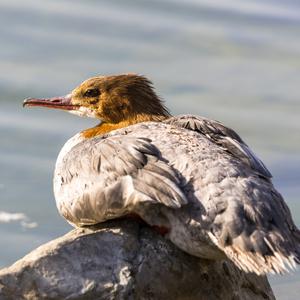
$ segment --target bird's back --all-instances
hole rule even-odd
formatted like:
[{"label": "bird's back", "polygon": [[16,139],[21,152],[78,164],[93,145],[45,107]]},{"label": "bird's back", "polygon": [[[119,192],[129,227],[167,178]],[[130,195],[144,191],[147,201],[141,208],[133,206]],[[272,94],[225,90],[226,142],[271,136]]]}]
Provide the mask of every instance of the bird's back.
[{"label": "bird's back", "polygon": [[69,151],[60,156],[56,170],[56,178],[60,178],[55,184],[56,197],[59,210],[70,222],[78,225],[93,224],[132,213],[137,214],[151,225],[168,227],[170,239],[181,248],[191,254],[208,258],[215,258],[224,253],[242,269],[260,274],[272,271],[281,272],[286,271],[286,266],[299,261],[300,254],[299,243],[299,232],[293,223],[290,213],[282,198],[272,185],[268,171],[255,156],[251,157],[251,152],[248,160],[233,150],[211,139],[209,132],[184,127],[174,119],[165,123],[151,122],[137,124],[91,139],[80,142]]}]

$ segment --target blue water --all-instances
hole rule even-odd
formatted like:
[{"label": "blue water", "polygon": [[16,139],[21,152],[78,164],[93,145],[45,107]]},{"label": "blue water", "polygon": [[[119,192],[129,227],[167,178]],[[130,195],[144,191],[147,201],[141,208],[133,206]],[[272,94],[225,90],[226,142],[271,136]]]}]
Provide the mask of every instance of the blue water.
[{"label": "blue water", "polygon": [[[86,120],[57,111],[39,110],[26,110],[21,107],[21,100],[29,96],[42,97],[66,94],[83,80],[94,75],[133,72],[144,74],[152,79],[159,93],[173,113],[194,113],[217,119],[236,129],[266,163],[274,176],[274,183],[284,196],[292,211],[296,223],[300,226],[300,206],[298,198],[300,191],[300,118],[300,1],[190,0],[186,1],[172,0],[67,1],[57,0],[36,1],[0,0],[0,204],[0,211],[25,213],[31,220],[39,224],[35,229],[24,228],[18,222],[0,223],[0,266],[7,266],[37,246],[65,233],[71,228],[57,213],[52,191],[52,173],[57,155],[64,142],[75,133],[94,124],[94,120]],[[289,276],[271,276],[270,281],[278,299],[298,299],[300,292],[300,273]]]}]

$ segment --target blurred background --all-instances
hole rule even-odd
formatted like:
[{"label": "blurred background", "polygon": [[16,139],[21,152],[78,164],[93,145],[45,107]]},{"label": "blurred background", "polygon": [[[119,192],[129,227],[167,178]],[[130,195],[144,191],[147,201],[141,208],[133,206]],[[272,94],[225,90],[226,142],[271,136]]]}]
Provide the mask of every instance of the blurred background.
[{"label": "blurred background", "polygon": [[[300,135],[300,2],[296,0],[185,0],[111,0],[107,1],[35,0],[0,0],[0,204],[0,267],[9,265],[39,245],[69,231],[71,227],[58,215],[52,191],[52,175],[57,154],[66,140],[77,132],[96,123],[92,120],[82,119],[63,112],[37,109],[22,109],[22,100],[27,97],[46,97],[66,94],[87,77],[98,75],[132,72],[143,74],[149,77],[173,114],[192,113],[216,119],[235,129],[262,159],[274,176],[274,183],[286,199],[298,226],[300,225]],[[292,275],[269,277],[277,299],[299,299],[300,289],[300,271]]]}]

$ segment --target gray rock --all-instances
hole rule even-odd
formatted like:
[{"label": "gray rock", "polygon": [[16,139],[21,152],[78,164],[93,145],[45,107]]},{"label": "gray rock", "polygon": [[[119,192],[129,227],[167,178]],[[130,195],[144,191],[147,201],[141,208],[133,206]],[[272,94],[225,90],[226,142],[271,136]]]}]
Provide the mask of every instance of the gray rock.
[{"label": "gray rock", "polygon": [[243,273],[228,261],[210,261],[193,257],[183,252],[151,229],[143,225],[130,220],[116,220],[92,228],[76,229],[59,238],[39,247],[11,266],[0,271],[0,299],[48,299],[104,299],[173,299],[189,300],[198,299],[231,299],[275,299],[266,277]]}]

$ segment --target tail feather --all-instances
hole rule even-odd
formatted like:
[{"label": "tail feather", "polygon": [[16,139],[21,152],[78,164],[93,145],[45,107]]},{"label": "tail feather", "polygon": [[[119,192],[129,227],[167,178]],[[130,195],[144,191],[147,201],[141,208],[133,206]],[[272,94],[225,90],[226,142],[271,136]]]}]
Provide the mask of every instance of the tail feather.
[{"label": "tail feather", "polygon": [[296,265],[300,263],[300,232],[294,223],[289,209],[285,203],[281,195],[276,191],[271,182],[268,182],[257,177],[250,177],[246,179],[238,181],[240,185],[238,190],[239,194],[226,200],[224,198],[216,199],[214,203],[217,207],[218,201],[222,203],[225,210],[218,211],[211,225],[209,235],[216,246],[220,249],[238,266],[243,270],[261,275],[268,273],[276,273],[283,274],[295,269]]},{"label": "tail feather", "polygon": [[210,232],[210,237],[215,244],[222,250],[223,250],[227,257],[231,260],[242,270],[246,272],[252,272],[258,275],[263,275],[269,273],[278,274],[282,274],[287,273],[296,269],[296,265],[300,263],[300,250],[294,243],[294,250],[281,249],[273,244],[271,240],[265,237],[263,239],[269,250],[268,254],[263,254],[257,251],[248,251],[242,247],[234,243],[230,245],[225,246],[220,244],[217,238]]}]

